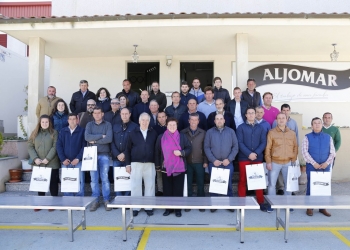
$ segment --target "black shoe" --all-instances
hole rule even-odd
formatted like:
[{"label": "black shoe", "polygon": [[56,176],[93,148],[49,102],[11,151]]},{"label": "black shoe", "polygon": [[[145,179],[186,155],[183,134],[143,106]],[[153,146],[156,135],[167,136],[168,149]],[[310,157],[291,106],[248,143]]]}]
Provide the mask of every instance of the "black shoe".
[{"label": "black shoe", "polygon": [[176,217],[181,217],[182,216],[181,211],[176,211],[175,214]]},{"label": "black shoe", "polygon": [[217,211],[217,209],[210,209],[210,212],[213,213]]},{"label": "black shoe", "polygon": [[153,211],[154,210],[145,210],[145,211],[148,216],[152,216],[154,214]]},{"label": "black shoe", "polygon": [[233,209],[226,209],[231,212],[235,212],[235,210]]},{"label": "black shoe", "polygon": [[138,215],[139,211],[135,211],[134,209],[133,214],[133,216],[136,217]]},{"label": "black shoe", "polygon": [[277,195],[284,195],[284,191],[282,190],[278,190],[277,193]]},{"label": "black shoe", "polygon": [[168,216],[171,214],[169,213],[173,213],[174,212],[170,210],[166,210],[163,214],[163,216]]},{"label": "black shoe", "polygon": [[200,212],[205,212],[205,209],[199,209]]},{"label": "black shoe", "polygon": [[191,211],[191,209],[186,209],[183,211],[187,212]]},{"label": "black shoe", "polygon": [[295,196],[296,195],[295,192],[291,192],[293,193],[291,194]]},{"label": "black shoe", "polygon": [[158,192],[154,195],[157,196],[163,196],[163,192],[159,191],[156,191]]}]

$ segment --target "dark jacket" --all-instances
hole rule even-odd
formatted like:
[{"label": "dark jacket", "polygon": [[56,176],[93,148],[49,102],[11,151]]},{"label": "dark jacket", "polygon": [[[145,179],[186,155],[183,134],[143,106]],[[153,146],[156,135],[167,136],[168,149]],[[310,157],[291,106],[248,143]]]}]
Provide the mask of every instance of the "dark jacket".
[{"label": "dark jacket", "polygon": [[162,134],[166,131],[167,127],[166,125],[163,126],[158,122],[156,126],[153,127],[153,128],[157,133],[158,135]]},{"label": "dark jacket", "polygon": [[131,121],[129,121],[125,130],[123,128],[123,123],[115,124],[113,126],[113,140],[111,144],[112,153],[112,157],[114,161],[115,160],[119,154],[124,153],[125,155],[125,152],[129,136],[138,126],[137,124]]},{"label": "dark jacket", "polygon": [[220,87],[219,89],[215,87],[213,88],[214,92],[214,98],[215,100],[221,98],[219,99],[223,99],[225,104],[226,104],[231,100],[230,95],[227,89]]},{"label": "dark jacket", "polygon": [[165,94],[159,91],[158,92],[156,95],[152,89],[149,94],[150,96],[148,100],[150,102],[152,100],[156,100],[159,105],[159,112],[163,111],[165,108],[167,104],[167,99]]},{"label": "dark jacket", "polygon": [[104,114],[104,120],[110,122],[112,126],[115,124],[120,123],[122,122],[120,114],[120,110],[118,110],[115,112],[113,112],[112,110]]},{"label": "dark jacket", "polygon": [[180,95],[181,101],[180,99],[180,104],[184,105],[186,108],[187,110],[187,105],[189,100],[191,99],[195,99],[197,102],[197,100],[196,96],[190,93],[187,93],[185,96],[181,91]]},{"label": "dark jacket", "polygon": [[[244,122],[246,121],[246,117],[245,115],[246,111],[249,106],[248,102],[247,102],[243,100],[240,101],[241,115]],[[235,115],[236,102],[235,99],[233,99],[226,105],[225,109],[231,113],[232,113],[234,117]]]},{"label": "dark jacket", "polygon": [[150,115],[150,120],[149,127],[150,127],[154,128],[157,124],[158,123],[157,119],[157,115],[155,119],[151,112],[147,113]]},{"label": "dark jacket", "polygon": [[187,128],[181,131],[181,133],[185,134],[187,138],[191,143],[192,147],[192,151],[191,153],[187,155],[186,159],[187,163],[208,163],[208,161],[204,151],[204,141],[206,133],[206,131],[200,128],[197,128],[197,129],[193,135],[191,130],[188,126]]},{"label": "dark jacket", "polygon": [[96,102],[96,107],[101,107],[103,112],[106,113],[111,110],[111,99],[109,99],[109,98],[103,101],[99,101],[97,97]]},{"label": "dark jacket", "polygon": [[86,130],[78,125],[71,135],[70,129],[68,126],[63,128],[59,134],[58,139],[56,146],[57,153],[61,162],[65,161],[67,159],[71,161],[75,159],[82,160],[83,153],[86,142],[84,137],[85,131]]},{"label": "dark jacket", "polygon": [[250,95],[248,91],[248,89],[245,90],[247,91],[243,91],[242,94],[241,99],[247,101],[249,105],[249,107],[253,107],[254,108],[258,106],[261,106],[261,97],[260,93],[255,90],[257,89],[254,89],[254,93],[253,96]]},{"label": "dark jacket", "polygon": [[[229,127],[235,131],[236,131],[236,125],[234,119],[234,117],[231,112],[227,111],[224,112],[225,126]],[[213,113],[210,113],[207,119],[207,123],[208,129],[209,129],[216,126],[214,120],[215,122],[215,117],[217,113],[215,112],[211,112]]]},{"label": "dark jacket", "polygon": [[92,113],[86,112],[82,112],[78,114],[79,121],[79,125],[83,128],[85,129],[88,122],[93,121],[94,121],[94,119]]},{"label": "dark jacket", "polygon": [[[191,143],[183,133],[180,133],[180,137],[181,157],[183,158],[185,165],[185,169],[187,169],[186,164],[186,157],[190,154],[192,150],[192,146]],[[162,134],[158,136],[155,148],[156,157],[155,160],[155,164],[156,168],[160,167],[160,169],[163,165],[164,159],[164,157],[162,149],[161,140],[163,136],[163,134]]]},{"label": "dark jacket", "polygon": [[168,106],[165,110],[167,117],[173,117],[179,120],[182,114],[186,112],[187,112],[187,106],[185,106],[180,103],[175,109],[173,105]]},{"label": "dark jacket", "polygon": [[[85,140],[88,142],[93,141],[97,142],[91,145],[96,146],[97,146],[97,153],[100,154],[109,154],[110,152],[110,143],[112,142],[113,138],[112,125],[108,122],[103,120],[100,124],[98,124],[94,121],[89,122],[86,126],[85,133]],[[103,135],[105,135],[104,139]]]},{"label": "dark jacket", "polygon": [[[189,112],[186,112],[181,115],[181,116],[178,123],[178,130],[180,131],[188,127],[189,125]],[[207,129],[207,120],[205,116],[202,112],[198,111],[196,112],[199,116],[199,120],[200,119],[198,127],[206,131]]]},{"label": "dark jacket", "polygon": [[139,123],[139,116],[144,112],[149,114],[150,112],[149,106],[149,102],[145,103],[143,102],[139,102],[141,103],[136,104],[133,109],[132,112],[132,121],[136,123]]},{"label": "dark jacket", "polygon": [[60,133],[61,129],[67,126],[68,126],[68,115],[66,114],[62,114],[62,115],[57,112],[59,111],[56,111],[51,117],[51,118],[53,125],[54,129],[59,133]]},{"label": "dark jacket", "polygon": [[264,157],[263,153],[265,149],[267,141],[267,133],[264,127],[257,123],[253,125],[248,124],[243,122],[237,129],[236,135],[238,140],[239,146],[238,161],[251,161],[248,157],[251,153],[257,153],[257,158],[254,162],[262,162]]},{"label": "dark jacket", "polygon": [[150,163],[155,163],[155,145],[158,137],[157,133],[152,127],[148,128],[146,140],[144,138],[140,128],[136,128],[133,133],[130,133],[127,145],[127,148],[125,152],[125,161],[126,165],[130,165],[132,161],[133,162]]},{"label": "dark jacket", "polygon": [[70,108],[71,112],[78,114],[81,112],[86,112],[87,108],[87,101],[90,99],[96,100],[96,97],[94,93],[87,90],[87,91],[84,97],[80,90],[74,93],[73,93],[70,104]]},{"label": "dark jacket", "polygon": [[132,108],[136,105],[136,104],[141,102],[141,99],[138,93],[132,90],[130,90],[127,94],[124,89],[116,95],[117,99],[122,94],[126,95],[129,101],[129,107]]}]

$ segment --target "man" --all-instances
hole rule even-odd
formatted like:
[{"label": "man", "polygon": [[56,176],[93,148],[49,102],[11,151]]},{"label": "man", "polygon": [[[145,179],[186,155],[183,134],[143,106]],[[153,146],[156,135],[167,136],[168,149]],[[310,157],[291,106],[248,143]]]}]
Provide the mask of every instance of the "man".
[{"label": "man", "polygon": [[186,128],[190,125],[189,122],[189,120],[190,114],[197,113],[199,117],[199,123],[198,127],[206,131],[207,129],[207,121],[205,115],[197,110],[197,100],[193,99],[190,99],[188,102],[187,106],[188,108],[188,112],[184,112],[181,116],[178,123],[178,130],[180,131]]},{"label": "man", "polygon": [[264,116],[263,118],[272,126],[273,123],[279,113],[279,111],[276,107],[272,106],[273,94],[270,92],[265,92],[263,96],[263,106],[262,106],[264,110]]},{"label": "man", "polygon": [[257,106],[255,109],[256,113],[256,122],[262,126],[266,132],[266,135],[271,128],[271,125],[263,119],[264,114],[264,110],[261,106]]},{"label": "man", "polygon": [[131,84],[129,80],[128,79],[124,79],[122,84],[123,88],[123,90],[116,95],[117,99],[122,94],[126,95],[129,101],[129,107],[132,108],[138,103],[142,101],[141,100],[140,97],[138,93],[132,90],[131,89]]},{"label": "man", "polygon": [[[109,203],[110,197],[110,183],[108,178],[109,164],[110,143],[112,142],[113,136],[112,125],[108,122],[103,120],[104,113],[100,107],[95,107],[93,113],[94,121],[89,122],[86,126],[85,135],[85,139],[90,145],[97,146],[97,171],[90,171],[91,181],[92,196],[98,198],[100,195],[99,178],[101,178],[102,186],[102,193],[104,202],[105,210],[107,211],[111,211],[111,208],[106,207]],[[94,201],[90,207],[90,212],[96,211],[100,205],[98,201]]]},{"label": "man", "polygon": [[197,99],[197,103],[201,103],[205,98],[205,97],[204,93],[200,87],[200,82],[199,78],[195,77],[192,82],[193,88],[191,88],[190,93],[190,94],[194,95]]},{"label": "man", "polygon": [[[322,122],[320,118],[316,117],[311,120],[312,132],[306,135],[303,140],[302,145],[302,154],[306,162],[307,186],[306,195],[310,195],[310,176],[311,172],[329,172],[331,168],[331,164],[336,154],[334,144],[331,136],[327,134],[322,131]],[[328,217],[332,215],[325,209],[319,209],[319,212]],[[309,216],[313,216],[313,209],[307,209],[306,214]]]},{"label": "man", "polygon": [[193,95],[189,93],[189,88],[190,90],[188,83],[186,81],[182,81],[181,86],[181,92],[180,99],[181,97],[180,103],[185,106],[187,105],[188,101],[188,100],[192,99],[196,99],[197,98]]},{"label": "man", "polygon": [[[195,175],[197,187],[197,197],[205,197],[204,188],[205,168],[209,167],[208,166],[208,161],[204,153],[204,142],[206,131],[198,127],[200,119],[198,113],[191,113],[189,116],[189,122],[190,126],[180,132],[186,135],[188,139],[192,145],[192,152],[186,156],[187,170],[186,169],[187,177],[188,197],[193,197],[193,179]],[[204,212],[206,209],[199,209],[200,212]],[[189,209],[185,209],[185,213],[191,210]]]},{"label": "man", "polygon": [[[76,114],[70,113],[68,116],[68,126],[61,129],[58,138],[56,145],[56,149],[61,163],[61,168],[78,168],[80,173],[80,190],[75,196],[84,196],[84,192],[85,176],[84,172],[80,171],[81,167],[81,163],[84,149],[86,142],[84,138],[85,129],[80,127],[78,124],[78,118]],[[75,193],[64,193],[64,196],[74,196],[74,194]]]},{"label": "man", "polygon": [[208,118],[209,114],[216,111],[214,96],[214,92],[212,88],[209,86],[204,89],[205,96],[205,100],[198,105],[197,110],[201,112]]},{"label": "man", "polygon": [[89,86],[87,81],[85,80],[81,80],[79,84],[80,88],[80,90],[74,93],[73,94],[70,103],[70,108],[71,112],[78,114],[82,112],[86,112],[87,108],[86,110],[88,100],[93,99],[91,100],[96,100],[96,97],[94,93],[89,91],[88,86]]},{"label": "man", "polygon": [[[229,169],[229,179],[227,196],[233,197],[232,186],[233,166],[232,162],[237,154],[238,150],[238,142],[234,130],[228,127],[223,126],[225,122],[223,114],[217,114],[215,118],[215,122],[216,126],[208,130],[205,137],[204,146],[204,150],[209,162],[209,174],[211,174],[213,167]],[[211,196],[218,196],[218,194],[211,193]],[[217,209],[211,209],[211,212],[215,212]],[[234,212],[234,209],[229,211]]]},{"label": "man", "polygon": [[[266,146],[266,132],[264,128],[256,122],[255,117],[255,110],[253,107],[249,107],[246,112],[246,122],[240,125],[237,129],[237,137],[239,145],[238,162],[239,160],[239,172],[238,195],[240,197],[245,197],[246,195],[247,180],[246,171],[246,165],[258,164],[263,162],[263,152]],[[256,194],[257,201],[262,211],[271,212],[271,207],[266,206],[263,204],[264,202],[263,190],[255,190]]]},{"label": "man", "polygon": [[156,131],[158,135],[163,134],[166,130],[167,128],[166,123],[167,117],[164,111],[157,113],[157,125],[153,127],[155,131]]},{"label": "man", "polygon": [[[131,196],[142,196],[142,179],[144,183],[144,196],[154,196],[155,194],[155,157],[155,144],[157,139],[157,135],[156,131],[149,127],[150,119],[150,115],[146,113],[142,113],[139,118],[140,127],[134,130],[129,136],[127,147],[125,154],[126,171],[131,174]],[[153,215],[153,210],[149,208],[145,209],[146,214],[149,216]],[[141,208],[134,208],[133,212],[133,216],[137,216]]]},{"label": "man", "polygon": [[229,111],[225,111],[224,109],[224,105],[225,105],[223,100],[219,98],[215,100],[215,103],[217,111],[210,113],[207,120],[207,125],[209,129],[215,126],[215,118],[216,114],[223,114],[224,116],[225,122],[225,126],[232,128],[234,130],[236,130],[236,127],[233,115]]},{"label": "man", "polygon": [[111,111],[106,112],[104,116],[104,120],[110,122],[113,127],[114,124],[121,123],[120,109],[120,103],[118,98],[114,98],[112,99],[111,100]]},{"label": "man", "polygon": [[[287,120],[287,116],[283,113],[279,113],[277,116],[277,126],[268,132],[267,141],[267,145],[265,151],[266,168],[268,169],[268,180],[269,178],[268,193],[270,195],[276,195],[276,183],[280,172],[282,172],[284,183],[288,183],[287,182],[288,167],[295,164],[297,157],[298,151],[298,147],[295,132],[290,129],[286,126]],[[291,195],[291,192],[287,192],[284,186],[284,195]]]},{"label": "man", "polygon": [[233,114],[236,127],[237,128],[246,121],[246,117],[245,114],[247,109],[249,105],[247,101],[241,100],[241,90],[239,87],[235,87],[233,92],[234,96],[234,99],[230,100],[226,106],[226,110]]},{"label": "man", "polygon": [[223,88],[222,87],[222,81],[220,77],[216,77],[213,79],[214,87],[214,98],[215,100],[220,98],[224,100],[225,105],[231,100],[230,95],[227,89]]},{"label": "man", "polygon": [[[125,157],[125,152],[129,136],[139,126],[130,120],[131,113],[130,113],[129,109],[125,108],[120,111],[122,123],[114,124],[112,128],[113,130],[113,140],[111,144],[112,155],[113,163],[113,167],[121,167],[126,168]],[[116,196],[130,196],[131,191],[120,191],[116,192]]]},{"label": "man", "polygon": [[254,108],[262,105],[261,97],[260,93],[256,91],[256,83],[255,79],[248,79],[247,82],[247,88],[246,90],[242,92],[242,100],[244,100],[248,102],[249,106]]},{"label": "man", "polygon": [[135,105],[132,111],[132,118],[133,122],[138,123],[138,121],[140,114],[145,113],[143,112],[150,113],[149,105],[150,105],[149,100],[149,98],[150,100],[148,91],[144,90],[141,93],[141,102]]},{"label": "man", "polygon": [[[331,113],[329,112],[327,112],[323,114],[323,123],[322,132],[323,132],[331,136],[335,149],[336,153],[338,151],[341,145],[341,135],[339,130],[340,129],[332,125],[333,118]],[[332,168],[334,167],[335,159],[335,157],[332,164]]]},{"label": "man", "polygon": [[53,86],[49,86],[47,90],[47,96],[40,98],[37,105],[36,110],[36,115],[38,119],[43,115],[51,115],[52,111],[55,107],[56,102],[62,98],[56,97],[56,88]]},{"label": "man", "polygon": [[173,117],[179,120],[179,119],[183,113],[187,110],[186,106],[181,104],[180,101],[180,93],[176,91],[174,92],[173,92],[171,96],[172,100],[172,104],[165,109],[165,114],[166,112],[167,117]]},{"label": "man", "polygon": [[95,100],[91,99],[87,101],[87,105],[86,112],[82,112],[78,114],[79,124],[81,127],[85,129],[88,122],[93,121],[94,119],[92,113],[93,115],[93,111],[96,106],[96,104]]},{"label": "man", "polygon": [[151,86],[152,88],[152,90],[150,92],[148,101],[155,100],[156,100],[159,105],[159,111],[163,111],[167,105],[167,99],[165,94],[160,91],[159,87],[159,83],[155,81],[156,82],[153,82]]},{"label": "man", "polygon": [[157,115],[159,111],[159,106],[156,100],[151,100],[149,104],[150,113],[149,111],[150,117],[150,124],[148,124],[152,127],[155,127],[157,124]]}]

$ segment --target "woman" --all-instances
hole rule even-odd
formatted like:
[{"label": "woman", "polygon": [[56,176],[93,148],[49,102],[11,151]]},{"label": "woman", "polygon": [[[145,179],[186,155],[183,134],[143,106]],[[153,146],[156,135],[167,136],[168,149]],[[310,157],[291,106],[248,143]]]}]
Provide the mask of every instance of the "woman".
[{"label": "woman", "polygon": [[[186,166],[185,157],[191,153],[192,147],[190,142],[184,134],[178,132],[177,127],[177,123],[178,123],[176,118],[171,117],[167,119],[166,123],[167,129],[163,134],[159,135],[157,140],[156,147],[156,167],[157,171],[162,171],[163,187],[163,195],[173,197],[183,197],[184,181]],[[181,209],[175,209],[175,213],[176,217],[182,217]],[[167,216],[174,211],[167,208],[163,215],[163,216]]]},{"label": "woman", "polygon": [[[120,106],[119,110],[122,110],[124,108],[128,108],[130,112],[131,113],[132,113],[132,109],[133,108],[129,107],[129,101],[126,95],[122,94],[120,94],[119,97]],[[131,116],[132,118],[132,115]]]},{"label": "woman", "polygon": [[67,105],[64,100],[61,99],[57,101],[53,110],[50,117],[53,124],[53,128],[59,133],[61,129],[68,126],[68,116],[69,110]]},{"label": "woman", "polygon": [[[28,152],[30,157],[33,161],[33,165],[38,166],[50,168],[52,169],[51,175],[50,186],[50,192],[52,196],[58,196],[58,180],[60,163],[56,151],[56,144],[58,135],[57,131],[53,129],[52,123],[50,117],[47,115],[42,115],[40,118],[38,123],[31,135],[28,141]],[[38,192],[38,196],[45,196],[45,192]],[[40,211],[40,209],[36,209],[33,211]],[[50,212],[55,210],[49,209]]]},{"label": "woman", "polygon": [[110,92],[105,88],[103,87],[99,89],[96,94],[96,106],[101,107],[104,113],[105,113],[111,110],[111,105]]}]

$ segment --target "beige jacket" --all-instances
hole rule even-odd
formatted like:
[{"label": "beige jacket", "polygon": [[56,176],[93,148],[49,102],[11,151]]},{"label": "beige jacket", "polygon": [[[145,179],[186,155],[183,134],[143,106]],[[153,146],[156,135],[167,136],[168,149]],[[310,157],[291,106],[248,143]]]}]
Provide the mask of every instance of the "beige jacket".
[{"label": "beige jacket", "polygon": [[57,97],[55,97],[50,100],[49,100],[47,96],[40,98],[37,105],[36,110],[36,112],[37,118],[41,118],[39,117],[45,114],[47,115],[51,115],[51,113],[54,108],[57,101],[63,98]]}]

